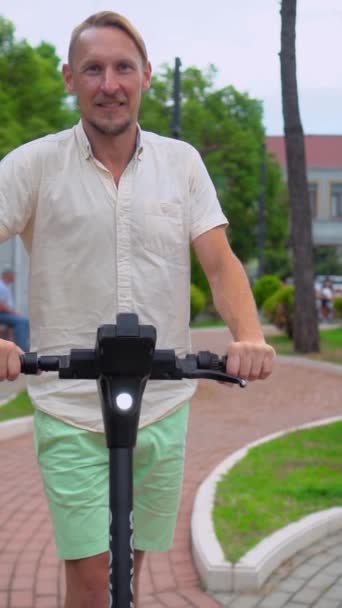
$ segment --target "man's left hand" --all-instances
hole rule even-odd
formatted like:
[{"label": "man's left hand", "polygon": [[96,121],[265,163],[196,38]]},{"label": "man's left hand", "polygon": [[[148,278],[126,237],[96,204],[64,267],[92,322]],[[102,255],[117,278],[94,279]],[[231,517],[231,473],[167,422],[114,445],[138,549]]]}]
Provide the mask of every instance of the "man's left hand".
[{"label": "man's left hand", "polygon": [[237,376],[249,381],[261,379],[266,379],[271,373],[273,368],[275,357],[275,353],[274,348],[262,341],[255,342],[243,341],[237,341],[230,344],[227,351],[227,373]]}]

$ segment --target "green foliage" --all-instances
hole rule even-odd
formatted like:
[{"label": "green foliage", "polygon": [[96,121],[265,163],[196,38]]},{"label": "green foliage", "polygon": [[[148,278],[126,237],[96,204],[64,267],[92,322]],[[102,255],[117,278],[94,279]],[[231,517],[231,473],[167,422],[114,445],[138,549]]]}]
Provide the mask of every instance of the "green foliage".
[{"label": "green foliage", "polygon": [[253,285],[252,289],[256,304],[258,309],[260,309],[266,300],[277,291],[278,291],[281,286],[281,281],[277,276],[273,275],[263,275]]},{"label": "green foliage", "polygon": [[16,41],[14,35],[14,25],[0,16],[0,159],[11,150],[21,144],[51,132],[55,132],[71,125],[77,120],[77,113],[68,107],[66,102],[67,98],[59,69],[59,58],[56,56],[54,46],[42,41],[36,48],[31,47],[26,40]]},{"label": "green foliage", "polygon": [[267,319],[277,327],[285,330],[289,338],[292,338],[293,334],[294,299],[294,286],[284,286],[279,289],[264,302],[263,307],[263,311]]},{"label": "green foliage", "polygon": [[293,274],[291,257],[288,250],[281,247],[277,249],[265,249],[264,256],[264,269],[265,273],[275,275],[279,277],[279,279],[284,280]]},{"label": "green foliage", "polygon": [[341,319],[342,319],[342,297],[335,297],[333,301],[334,311],[336,318]]},{"label": "green foliage", "polygon": [[314,267],[315,275],[338,275],[342,274],[342,264],[339,258],[338,251],[337,247],[333,246],[315,246],[313,250],[314,256]]},{"label": "green foliage", "polygon": [[[200,152],[215,186],[224,211],[230,222],[229,239],[234,250],[243,263],[256,255],[256,227],[258,212],[258,199],[260,195],[260,170],[263,154],[264,131],[262,121],[262,106],[260,101],[249,97],[247,93],[242,93],[230,86],[215,91],[214,81],[217,70],[211,64],[204,72],[193,66],[183,70],[181,78],[181,137],[196,147]],[[288,228],[288,212],[281,169],[267,154],[265,158],[266,166],[265,201],[266,211],[266,243],[268,249],[285,248]],[[151,89],[144,94],[140,115],[140,122],[143,128],[165,135],[170,135],[173,104],[173,70],[165,64],[159,72],[153,77]],[[193,268],[193,274],[199,271]]]},{"label": "green foliage", "polygon": [[207,300],[209,300],[211,296],[210,288],[207,279],[197,258],[195,254],[193,249],[191,249],[191,282],[197,286],[205,295]]},{"label": "green foliage", "polygon": [[191,320],[195,319],[198,314],[204,310],[206,305],[207,299],[206,295],[199,287],[192,283],[191,284]]}]

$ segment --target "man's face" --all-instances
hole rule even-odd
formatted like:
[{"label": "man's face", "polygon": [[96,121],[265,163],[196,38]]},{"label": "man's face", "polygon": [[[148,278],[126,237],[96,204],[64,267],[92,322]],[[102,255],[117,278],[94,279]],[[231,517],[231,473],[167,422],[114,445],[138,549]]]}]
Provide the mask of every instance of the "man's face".
[{"label": "man's face", "polygon": [[149,63],[144,65],[143,60],[133,40],[122,30],[112,27],[102,27],[100,28],[90,28],[82,32],[75,45],[71,65],[63,65],[63,73],[66,86],[68,91],[77,95],[82,119],[86,126],[90,126],[96,131],[106,135],[120,135],[136,124],[142,92],[149,87],[151,78],[151,68]]}]

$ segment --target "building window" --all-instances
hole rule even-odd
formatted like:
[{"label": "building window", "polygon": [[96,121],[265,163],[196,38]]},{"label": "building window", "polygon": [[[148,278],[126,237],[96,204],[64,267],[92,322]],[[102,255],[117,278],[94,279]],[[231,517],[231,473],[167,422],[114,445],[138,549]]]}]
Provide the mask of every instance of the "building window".
[{"label": "building window", "polygon": [[342,183],[331,183],[331,219],[342,219]]},{"label": "building window", "polygon": [[317,218],[318,212],[318,191],[317,184],[312,182],[308,184],[309,197],[310,203],[311,208],[312,218]]}]

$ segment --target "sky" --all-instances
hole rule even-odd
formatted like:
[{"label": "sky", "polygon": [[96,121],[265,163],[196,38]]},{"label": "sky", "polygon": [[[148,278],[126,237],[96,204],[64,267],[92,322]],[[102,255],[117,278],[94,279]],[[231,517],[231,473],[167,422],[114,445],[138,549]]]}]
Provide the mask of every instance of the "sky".
[{"label": "sky", "polygon": [[[180,57],[183,68],[194,66],[204,70],[209,64],[214,64],[219,71],[214,85],[218,88],[229,85],[262,101],[264,112],[264,124],[268,135],[283,134],[283,123],[281,97],[279,52],[280,48],[280,0],[173,0],[161,2],[157,0],[117,0],[113,3],[95,0],[0,0],[0,15],[12,21],[15,26],[17,39],[25,38],[34,46],[43,40],[53,44],[62,62],[66,61],[68,43],[72,29],[91,14],[100,10],[111,10],[121,13],[130,19],[144,37],[154,71],[164,63],[174,65],[175,57]],[[308,134],[342,134],[342,0],[297,0],[297,29],[296,33],[297,69],[297,78],[300,100],[300,112],[304,131]]]}]

